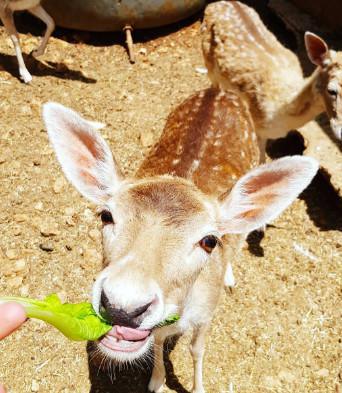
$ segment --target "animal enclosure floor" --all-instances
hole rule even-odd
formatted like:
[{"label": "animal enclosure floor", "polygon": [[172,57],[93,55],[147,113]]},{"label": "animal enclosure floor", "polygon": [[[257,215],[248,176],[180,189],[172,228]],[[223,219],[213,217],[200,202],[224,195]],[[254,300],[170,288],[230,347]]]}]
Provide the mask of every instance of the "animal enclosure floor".
[{"label": "animal enclosure floor", "polygon": [[[17,65],[12,45],[1,26],[0,31],[0,294],[28,296],[38,298],[54,292],[67,302],[88,301],[93,281],[101,268],[100,223],[94,207],[86,201],[66,182],[50,146],[41,119],[41,105],[47,101],[56,101],[73,108],[89,119],[103,122],[107,125],[102,132],[124,172],[131,176],[161,133],[169,111],[192,93],[209,85],[202,58],[199,34],[200,22],[195,19],[177,29],[163,29],[160,36],[149,33],[137,33],[137,64],[130,65],[118,35],[58,31],[50,41],[45,55],[37,60],[26,57],[26,63],[34,78],[31,86],[23,85],[17,78]],[[223,293],[207,343],[204,365],[204,381],[207,393],[336,393],[341,380],[341,317],[342,203],[324,176],[318,175],[309,189],[267,229],[264,238],[257,233],[251,234],[241,256],[233,263],[238,286],[231,293]],[[13,393],[40,392],[145,393],[150,369],[142,362],[134,368],[109,369],[107,362],[88,361],[86,344],[70,342],[54,329],[36,320],[27,322],[19,331],[0,343],[0,381]],[[180,338],[167,358],[167,392],[188,393],[192,387],[192,369],[187,336]],[[19,17],[23,53],[29,53],[37,45],[42,25],[30,26],[34,19]]]}]

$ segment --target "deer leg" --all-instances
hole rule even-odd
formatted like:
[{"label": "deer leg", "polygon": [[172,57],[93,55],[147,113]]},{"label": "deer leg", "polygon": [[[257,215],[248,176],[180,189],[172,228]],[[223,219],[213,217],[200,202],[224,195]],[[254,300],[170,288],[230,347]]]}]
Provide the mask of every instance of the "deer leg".
[{"label": "deer leg", "polygon": [[259,137],[258,140],[259,149],[260,153],[260,164],[261,164],[265,163],[266,159],[266,149],[267,139]]},{"label": "deer leg", "polygon": [[20,46],[19,36],[15,26],[13,17],[13,13],[10,9],[6,9],[1,15],[2,21],[10,37],[13,44],[18,62],[20,78],[26,83],[29,83],[32,79],[31,75],[27,69],[23,58]]},{"label": "deer leg", "polygon": [[42,6],[38,5],[38,6],[31,8],[28,10],[31,14],[35,16],[44,22],[47,26],[45,34],[38,48],[31,53],[35,57],[43,55],[45,51],[48,41],[53,31],[54,31],[55,25],[54,21],[50,15],[46,12]]},{"label": "deer leg", "polygon": [[158,393],[162,393],[165,380],[166,373],[164,364],[163,353],[163,349],[164,339],[156,339],[154,346],[154,365],[151,378],[149,384],[148,388],[150,392]]},{"label": "deer leg", "polygon": [[203,325],[194,329],[193,336],[190,348],[190,351],[193,359],[194,373],[193,388],[192,393],[205,393],[203,385],[203,359],[205,347],[205,336],[208,329],[208,325]]},{"label": "deer leg", "polygon": [[232,288],[235,287],[236,281],[235,283],[235,278],[233,272],[232,264],[229,262],[228,261],[226,268],[226,270],[224,278],[224,285],[229,288],[232,293]]}]

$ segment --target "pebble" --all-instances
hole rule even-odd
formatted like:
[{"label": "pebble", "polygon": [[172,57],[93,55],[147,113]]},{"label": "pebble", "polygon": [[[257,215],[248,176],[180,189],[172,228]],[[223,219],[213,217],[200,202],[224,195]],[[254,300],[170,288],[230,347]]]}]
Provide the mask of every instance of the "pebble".
[{"label": "pebble", "polygon": [[18,254],[17,250],[13,249],[10,249],[5,251],[5,254],[8,259],[13,260],[18,258]]},{"label": "pebble", "polygon": [[282,370],[278,375],[281,381],[289,383],[293,383],[296,379],[296,376],[288,371],[286,370]]},{"label": "pebble", "polygon": [[25,286],[21,286],[19,290],[20,296],[25,297],[27,297],[29,294],[29,285],[23,285]]},{"label": "pebble", "polygon": [[23,279],[22,277],[14,277],[7,280],[7,286],[10,288],[16,289],[20,287],[22,285]]},{"label": "pebble", "polygon": [[30,219],[28,215],[24,214],[15,214],[13,218],[14,218],[14,221],[18,223],[25,222],[29,221]]},{"label": "pebble", "polygon": [[19,259],[21,260],[17,260],[14,264],[13,266],[13,270],[15,273],[22,272],[24,269],[25,271],[26,265],[26,261],[23,259]]},{"label": "pebble", "polygon": [[94,219],[94,215],[92,211],[88,208],[86,208],[83,213],[83,217],[85,220],[86,221],[92,221]]},{"label": "pebble", "polygon": [[318,371],[316,373],[317,376],[321,377],[325,378],[323,377],[328,377],[329,375],[329,370],[324,368],[323,368]]},{"label": "pebble", "polygon": [[154,134],[150,131],[142,131],[140,134],[140,141],[143,147],[149,147],[153,145],[154,141]]},{"label": "pebble", "polygon": [[55,236],[60,234],[60,232],[57,227],[57,224],[53,222],[44,222],[42,223],[41,223],[39,228],[42,236],[47,237]]},{"label": "pebble", "polygon": [[40,201],[38,202],[34,205],[34,209],[37,210],[42,211],[44,207],[43,203]]},{"label": "pebble", "polygon": [[31,387],[31,392],[38,392],[39,390],[39,384],[36,380],[32,380]]},{"label": "pebble", "polygon": [[65,209],[65,215],[69,216],[73,216],[75,213],[75,209],[71,207],[69,207]]},{"label": "pebble", "polygon": [[41,250],[48,252],[52,252],[54,249],[53,245],[51,245],[53,244],[48,242],[46,243],[41,243],[39,246]]},{"label": "pebble", "polygon": [[262,379],[262,384],[269,389],[275,389],[281,387],[281,383],[280,381],[277,377],[269,376],[264,376]]},{"label": "pebble", "polygon": [[59,177],[55,182],[53,186],[53,189],[56,194],[61,193],[63,189],[65,184],[65,180],[64,177]]},{"label": "pebble", "polygon": [[22,231],[21,227],[19,226],[15,226],[13,229],[13,234],[14,236],[18,236],[21,235]]}]

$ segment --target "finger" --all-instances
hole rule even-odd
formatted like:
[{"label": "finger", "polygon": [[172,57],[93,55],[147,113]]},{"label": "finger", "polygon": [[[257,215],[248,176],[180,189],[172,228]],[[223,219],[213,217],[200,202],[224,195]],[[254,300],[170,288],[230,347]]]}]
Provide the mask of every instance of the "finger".
[{"label": "finger", "polygon": [[[24,308],[18,303],[10,302],[12,303],[7,303],[0,305],[0,339],[4,338],[18,328],[20,325],[24,323],[27,318]],[[0,392],[1,393],[1,389]]]},{"label": "finger", "polygon": [[0,386],[0,393],[6,393],[6,392],[3,386],[1,384]]}]

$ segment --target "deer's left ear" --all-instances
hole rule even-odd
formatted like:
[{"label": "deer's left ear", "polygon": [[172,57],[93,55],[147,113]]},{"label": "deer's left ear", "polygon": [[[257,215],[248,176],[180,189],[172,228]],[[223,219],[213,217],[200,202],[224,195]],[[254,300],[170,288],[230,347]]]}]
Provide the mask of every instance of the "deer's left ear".
[{"label": "deer's left ear", "polygon": [[310,157],[293,156],[283,158],[261,166],[251,171],[244,176],[236,183],[231,192],[221,203],[220,210],[221,215],[219,225],[219,229],[222,234],[233,233],[248,233],[263,226],[273,220],[294,201],[299,194],[308,186],[318,169],[318,162]]},{"label": "deer's left ear", "polygon": [[324,40],[315,34],[310,32],[306,32],[304,37],[306,49],[308,56],[312,63],[318,66],[322,67],[328,63],[330,59],[329,50],[328,46]]}]

